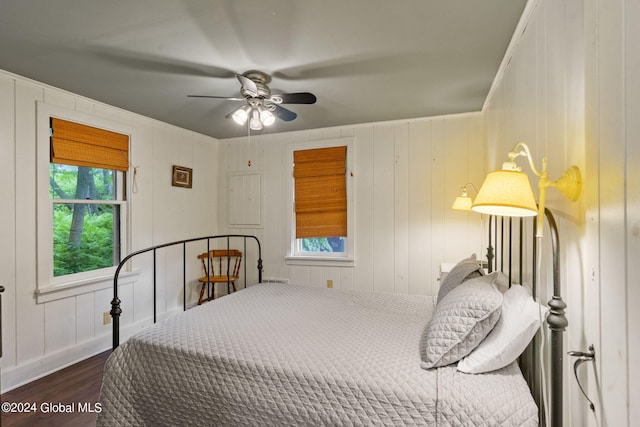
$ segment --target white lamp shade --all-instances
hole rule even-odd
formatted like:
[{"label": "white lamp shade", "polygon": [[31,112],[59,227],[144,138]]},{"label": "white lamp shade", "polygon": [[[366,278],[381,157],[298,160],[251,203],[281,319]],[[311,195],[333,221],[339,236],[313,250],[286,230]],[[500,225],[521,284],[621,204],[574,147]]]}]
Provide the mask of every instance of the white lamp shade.
[{"label": "white lamp shade", "polygon": [[504,216],[513,216],[517,217],[534,216],[538,214],[538,210],[527,174],[523,172],[508,170],[498,170],[488,174],[478,193],[472,206],[472,210],[484,214]]},{"label": "white lamp shade", "polygon": [[234,121],[240,125],[244,125],[246,123],[248,116],[248,114],[245,107],[242,107],[233,112],[232,117]]},{"label": "white lamp shade", "polygon": [[270,111],[266,110],[262,110],[260,114],[260,119],[261,121],[264,126],[268,126],[272,125],[275,121],[275,117]]},{"label": "white lamp shade", "polygon": [[455,200],[452,209],[470,211],[472,208],[472,199],[468,196],[458,196]]},{"label": "white lamp shade", "polygon": [[263,127],[262,121],[260,120],[260,116],[259,112],[257,108],[253,108],[251,113],[251,117],[249,120],[249,126],[251,130],[261,130]]}]

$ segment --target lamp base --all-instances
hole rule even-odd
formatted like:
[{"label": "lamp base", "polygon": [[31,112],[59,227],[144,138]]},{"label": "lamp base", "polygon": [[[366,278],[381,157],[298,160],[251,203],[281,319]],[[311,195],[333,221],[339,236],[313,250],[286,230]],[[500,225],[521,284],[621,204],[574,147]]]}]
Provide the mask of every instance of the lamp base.
[{"label": "lamp base", "polygon": [[576,201],[580,195],[581,192],[582,182],[581,174],[579,168],[576,166],[570,166],[554,184],[565,197],[572,201]]}]

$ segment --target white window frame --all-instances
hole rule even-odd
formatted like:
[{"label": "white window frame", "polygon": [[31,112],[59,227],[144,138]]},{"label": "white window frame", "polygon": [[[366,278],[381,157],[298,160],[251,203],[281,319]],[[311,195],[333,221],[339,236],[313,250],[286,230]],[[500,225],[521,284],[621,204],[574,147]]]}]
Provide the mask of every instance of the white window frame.
[{"label": "white window frame", "polygon": [[[49,104],[37,102],[37,128],[36,132],[37,142],[36,182],[37,188],[37,278],[35,291],[37,303],[41,303],[108,288],[113,286],[113,278],[116,268],[115,266],[56,277],[53,274],[53,210],[54,200],[50,196],[50,119],[53,117],[115,132],[128,135],[130,145],[134,132],[130,126],[80,112]],[[129,225],[131,220],[130,210],[128,204],[131,195],[130,174],[122,171],[122,179],[118,179],[117,186],[123,186],[127,181],[126,190],[121,187],[117,190],[122,196],[122,200],[87,201],[87,203],[116,204],[120,206],[120,258],[129,253],[130,241]],[[55,199],[56,204],[65,200]]]},{"label": "white window frame", "polygon": [[[353,166],[355,154],[354,137],[349,137],[288,144],[286,154],[287,176],[287,215],[286,228],[288,245],[285,258],[286,264],[295,265],[350,266],[354,266],[355,255],[354,222],[354,203]],[[347,147],[346,163],[347,219],[347,234],[345,242],[345,252],[339,254],[332,252],[310,252],[298,250],[298,240],[295,235],[295,217],[294,198],[295,184],[293,176],[293,155],[295,151],[323,148],[337,147],[342,145]]]}]

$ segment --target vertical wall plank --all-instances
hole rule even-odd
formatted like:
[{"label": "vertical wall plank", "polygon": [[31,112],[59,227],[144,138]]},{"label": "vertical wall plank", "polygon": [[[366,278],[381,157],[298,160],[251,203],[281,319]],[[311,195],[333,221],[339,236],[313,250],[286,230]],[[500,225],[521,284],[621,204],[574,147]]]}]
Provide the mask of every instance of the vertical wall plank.
[{"label": "vertical wall plank", "polygon": [[446,221],[445,216],[450,206],[445,207],[445,165],[446,161],[444,119],[436,119],[432,121],[431,130],[431,171],[430,169],[432,183],[431,188],[431,196],[430,200],[431,206],[430,239],[431,243],[432,255],[430,262],[431,266],[431,277],[427,278],[431,288],[428,294],[437,295],[437,278],[440,265],[445,258],[441,255],[446,253],[446,237],[445,227]]},{"label": "vertical wall plank", "polygon": [[625,426],[629,425],[627,400],[628,396],[628,366],[627,362],[628,348],[627,299],[625,273],[625,256],[621,256],[626,245],[625,220],[625,171],[621,166],[626,164],[625,127],[624,48],[623,26],[624,18],[624,0],[599,2],[598,31],[600,35],[598,39],[598,105],[599,109],[598,122],[600,196],[600,296],[602,309],[601,329],[606,332],[601,335],[601,360],[600,368],[602,376],[602,410],[609,425]]},{"label": "vertical wall plank", "polygon": [[7,201],[16,199],[15,133],[14,128],[15,81],[7,76],[0,75],[0,150],[3,154],[0,158],[0,187],[0,198],[3,202],[0,206],[0,265],[0,285],[5,286],[5,291],[2,295],[2,328],[3,350],[2,363],[4,367],[16,364],[16,291],[16,232],[15,228],[16,220],[16,205]]},{"label": "vertical wall plank", "polygon": [[[267,149],[263,149],[264,157],[263,164],[272,166],[264,169],[263,203],[265,224],[264,229],[265,237],[263,243],[265,245],[263,254],[265,269],[265,278],[288,278],[288,270],[281,255],[285,253],[288,248],[288,240],[286,223],[281,219],[286,216],[286,190],[287,186],[286,179],[290,171],[286,163],[286,143],[269,136],[261,139],[258,143]],[[230,146],[225,144],[226,148]]]},{"label": "vertical wall plank", "polygon": [[395,259],[393,230],[394,226],[394,138],[393,127],[389,125],[374,126],[373,177],[374,196],[373,201],[373,237],[374,251],[373,255],[374,271],[374,292],[394,292]]},{"label": "vertical wall plank", "polygon": [[[480,260],[482,254],[477,252],[479,247],[471,248],[459,243],[466,241],[470,235],[467,226],[467,216],[476,214],[451,210],[451,206],[456,197],[460,192],[460,188],[468,183],[470,160],[468,156],[468,122],[464,120],[446,119],[443,123],[444,139],[443,146],[444,150],[443,179],[443,208],[446,212],[445,216],[444,231],[445,235],[444,244],[445,259],[458,260],[469,256],[471,252],[475,252]],[[480,235],[476,239],[480,241]]]},{"label": "vertical wall plank", "polygon": [[409,287],[409,180],[409,137],[408,133],[409,127],[408,123],[402,123],[395,126],[394,135],[394,211],[394,293],[408,293]]},{"label": "vertical wall plank", "polygon": [[93,339],[95,335],[94,324],[93,320],[97,317],[102,317],[102,312],[107,311],[106,308],[99,308],[99,313],[96,312],[94,305],[94,297],[92,293],[87,293],[77,296],[75,299],[75,307],[76,331],[75,343],[79,343]]},{"label": "vertical wall plank", "polygon": [[[33,269],[36,240],[33,231],[36,227],[36,200],[34,196],[36,185],[36,131],[35,102],[43,100],[43,89],[34,84],[17,81],[16,86],[15,113],[15,163],[21,166],[16,169],[16,193],[15,204],[16,214],[15,229],[17,234],[15,251],[16,261],[16,338],[17,364],[23,363],[28,360],[42,357],[45,353],[44,307],[34,303],[33,293],[36,281],[36,268]],[[21,340],[20,337],[29,337]]]},{"label": "vertical wall plank", "polygon": [[[638,258],[640,251],[640,167],[640,122],[638,118],[640,114],[640,51],[634,41],[640,40],[640,28],[635,24],[640,18],[640,3],[636,1],[625,1],[625,8],[625,75],[627,80],[626,87],[626,134],[627,208],[628,223],[627,228],[627,308],[628,340],[629,344],[628,353],[628,359],[629,402],[640,402],[640,340],[635,328],[640,324],[640,311],[636,308],[640,306],[640,288],[634,278],[640,277],[640,264]],[[629,407],[628,420],[640,420],[640,406],[632,403]]]},{"label": "vertical wall plank", "polygon": [[76,336],[76,315],[75,298],[67,298],[50,302],[44,305],[45,309],[44,324],[45,353],[54,353],[65,348],[71,347],[75,344]]},{"label": "vertical wall plank", "polygon": [[374,162],[374,138],[373,127],[356,129],[355,187],[355,194],[356,216],[355,222],[356,244],[356,256],[357,268],[354,273],[355,289],[363,291],[374,291],[374,265],[373,261],[374,247],[374,210],[373,201],[376,190],[374,184],[374,171],[372,166]]},{"label": "vertical wall plank", "polygon": [[[599,194],[598,137],[597,78],[597,59],[596,36],[597,8],[596,1],[584,1],[585,53],[585,154],[585,169],[583,193],[585,208],[585,282],[584,293],[585,297],[584,308],[594,313],[601,313],[600,301],[599,228]],[[600,315],[585,316],[584,325],[586,344],[593,344],[600,348]],[[599,408],[601,401],[594,369],[586,378],[586,390],[593,395]],[[588,417],[588,423],[582,424],[592,427],[601,425],[601,421]]]},{"label": "vertical wall plank", "polygon": [[410,231],[409,236],[409,284],[408,293],[413,294],[432,294],[434,290],[430,279],[435,276],[431,266],[432,252],[431,235],[430,231],[431,215],[432,180],[431,171],[431,121],[419,121],[409,125],[409,186],[409,199],[408,218]]},{"label": "vertical wall plank", "polygon": [[[469,194],[475,197],[488,171],[485,168],[486,162],[485,137],[485,128],[482,116],[477,115],[468,117],[467,123],[468,127],[467,144],[466,156],[468,160],[467,177],[468,182],[472,183],[475,189],[469,189]],[[478,247],[478,255],[479,259],[486,259],[487,246],[488,240],[487,226],[483,224],[484,219],[483,216],[474,212],[467,213],[468,236],[479,236],[480,244]]]}]

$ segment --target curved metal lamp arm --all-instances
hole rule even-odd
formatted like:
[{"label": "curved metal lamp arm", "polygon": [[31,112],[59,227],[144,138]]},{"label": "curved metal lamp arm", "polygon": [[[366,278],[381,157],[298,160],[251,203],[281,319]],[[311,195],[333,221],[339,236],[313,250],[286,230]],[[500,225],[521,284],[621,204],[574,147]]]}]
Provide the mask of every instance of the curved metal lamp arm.
[{"label": "curved metal lamp arm", "polygon": [[477,196],[478,190],[476,188],[473,183],[469,182],[470,183],[465,184],[463,188],[466,191],[470,186],[476,194]]},{"label": "curved metal lamp arm", "polygon": [[469,197],[468,194],[468,189],[471,188],[475,193],[477,196],[478,191],[474,185],[473,183],[469,182],[460,188],[461,193],[461,197]]},{"label": "curved metal lamp arm", "polygon": [[542,219],[545,210],[546,198],[546,189],[549,187],[555,187],[567,198],[572,201],[576,201],[581,193],[581,186],[582,180],[580,171],[577,166],[572,166],[567,169],[557,181],[552,181],[548,179],[547,164],[547,157],[542,157],[542,172],[536,168],[529,148],[527,144],[519,141],[508,155],[510,161],[503,164],[503,169],[521,170],[514,161],[519,156],[525,156],[533,173],[539,177],[538,187],[539,191],[538,196],[538,203],[539,207],[537,223],[538,227],[538,232],[537,237],[542,237],[543,220]]},{"label": "curved metal lamp arm", "polygon": [[511,161],[515,163],[515,158],[522,156],[526,157],[529,163],[530,167],[534,174],[540,177],[546,174],[546,162],[547,164],[546,156],[543,160],[543,168],[542,173],[536,168],[529,148],[527,144],[523,142],[518,142],[513,148],[511,152],[508,155]]}]

